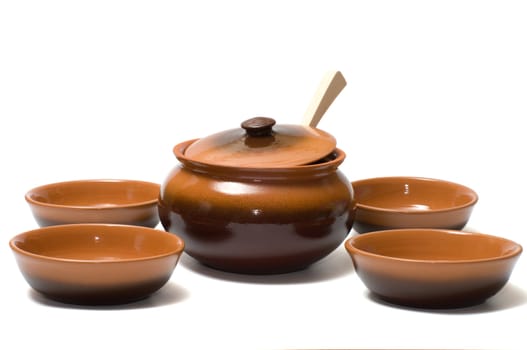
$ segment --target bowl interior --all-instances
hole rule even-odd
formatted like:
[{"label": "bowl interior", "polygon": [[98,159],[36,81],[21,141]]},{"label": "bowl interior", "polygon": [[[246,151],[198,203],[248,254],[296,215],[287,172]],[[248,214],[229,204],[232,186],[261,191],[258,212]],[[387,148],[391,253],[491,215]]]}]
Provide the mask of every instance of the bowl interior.
[{"label": "bowl interior", "polygon": [[353,238],[350,244],[353,248],[367,254],[372,254],[390,258],[432,261],[458,261],[495,259],[514,255],[521,252],[521,246],[514,242],[503,238],[489,235],[451,230],[411,229],[402,230],[394,230],[373,232]]},{"label": "bowl interior", "polygon": [[152,183],[140,181],[124,180],[80,180],[78,181],[65,182],[46,185],[33,189],[26,194],[26,199],[31,202],[37,202],[41,204],[76,207],[105,207],[124,206],[151,203],[156,203],[159,193],[159,185]]},{"label": "bowl interior", "polygon": [[458,184],[440,180],[421,178],[396,177],[376,178],[356,181],[352,183],[355,193],[355,197],[359,206],[398,211],[412,211],[441,210],[470,205],[477,201],[477,196],[475,192],[469,188]]},{"label": "bowl interior", "polygon": [[22,253],[54,259],[82,260],[97,261],[126,260],[144,259],[172,254],[183,250],[183,241],[175,235],[157,230],[143,227],[120,225],[78,224],[51,226],[27,232],[19,235],[12,239],[11,244],[14,249]]}]

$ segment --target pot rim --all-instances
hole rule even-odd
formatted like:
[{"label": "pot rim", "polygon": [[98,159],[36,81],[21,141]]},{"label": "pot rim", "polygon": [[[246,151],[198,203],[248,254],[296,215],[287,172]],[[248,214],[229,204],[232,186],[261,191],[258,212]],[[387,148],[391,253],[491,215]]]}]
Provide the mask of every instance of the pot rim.
[{"label": "pot rim", "polygon": [[209,174],[222,175],[230,177],[288,177],[305,176],[309,177],[320,176],[335,171],[338,167],[346,158],[346,153],[342,150],[337,148],[330,154],[331,158],[327,160],[305,165],[266,167],[245,167],[222,165],[210,164],[193,160],[185,156],[185,150],[193,143],[200,139],[193,139],[185,141],[179,143],[173,147],[173,152],[177,159],[184,165],[197,172]]}]

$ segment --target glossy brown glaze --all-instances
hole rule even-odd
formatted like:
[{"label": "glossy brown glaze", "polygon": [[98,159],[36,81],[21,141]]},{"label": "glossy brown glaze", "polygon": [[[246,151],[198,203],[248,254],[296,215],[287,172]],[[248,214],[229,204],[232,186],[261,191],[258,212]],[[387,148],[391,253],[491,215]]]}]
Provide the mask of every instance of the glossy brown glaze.
[{"label": "glossy brown glaze", "polygon": [[193,161],[184,156],[185,149],[194,141],[188,141],[175,146],[174,151],[180,163],[173,169],[162,186],[159,203],[159,210],[161,222],[166,230],[180,235],[186,242],[186,252],[199,261],[214,268],[241,273],[284,273],[304,268],[327,255],[344,241],[352,227],[355,210],[352,188],[345,176],[337,169],[346,156],[343,151],[337,149],[331,160],[307,166],[275,168],[248,168],[216,166]]},{"label": "glossy brown glaze", "polygon": [[471,189],[462,185],[442,180],[416,177],[381,177],[354,181],[352,185],[355,191],[355,196],[357,203],[357,213],[354,228],[358,233],[397,228],[436,228],[460,230],[467,224],[473,209],[478,200],[477,194]]},{"label": "glossy brown glaze", "polygon": [[144,298],[161,288],[170,278],[184,247],[184,242],[176,235],[149,228],[137,226],[97,224],[71,224],[45,227],[20,234],[10,239],[10,245],[22,274],[32,288],[48,297],[65,303],[82,304],[116,304],[125,303]]},{"label": "glossy brown glaze", "polygon": [[469,306],[481,303],[496,294],[507,282],[523,248],[518,244],[504,238],[484,234],[463,232],[455,230],[425,229],[400,229],[373,232],[354,236],[346,241],[345,246],[352,259],[356,272],[369,290],[378,297],[395,304],[427,308],[449,308]]},{"label": "glossy brown glaze", "polygon": [[37,222],[41,227],[61,224],[84,223],[102,223],[125,224],[154,227],[160,222],[157,210],[157,202],[160,185],[142,181],[102,179],[100,180],[84,180],[72,181],[49,184],[34,188],[26,193],[25,198]]},{"label": "glossy brown glaze", "polygon": [[269,168],[298,166],[314,162],[332,153],[336,146],[336,141],[333,136],[322,130],[302,125],[286,124],[275,125],[275,119],[258,117],[244,121],[239,128],[223,131],[197,140],[188,146],[185,154],[186,158],[202,163],[233,167]]}]

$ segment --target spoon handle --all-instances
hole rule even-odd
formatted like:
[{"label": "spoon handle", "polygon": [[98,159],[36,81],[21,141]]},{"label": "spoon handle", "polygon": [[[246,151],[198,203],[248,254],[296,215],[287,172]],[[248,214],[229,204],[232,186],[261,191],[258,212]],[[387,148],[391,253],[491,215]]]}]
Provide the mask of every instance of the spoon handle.
[{"label": "spoon handle", "polygon": [[346,85],[346,81],[340,71],[329,71],[324,77],[319,86],[317,91],[312,100],[304,116],[302,124],[307,126],[316,127],[324,114],[335,99]]}]

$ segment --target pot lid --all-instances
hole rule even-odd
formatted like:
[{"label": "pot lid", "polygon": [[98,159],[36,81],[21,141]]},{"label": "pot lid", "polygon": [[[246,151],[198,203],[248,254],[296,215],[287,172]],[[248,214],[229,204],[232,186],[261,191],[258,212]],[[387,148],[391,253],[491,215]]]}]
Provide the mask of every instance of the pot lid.
[{"label": "pot lid", "polygon": [[263,117],[257,117],[245,121],[241,124],[241,128],[227,130],[200,139],[190,145],[185,151],[185,156],[189,159],[203,163],[226,166],[245,167],[285,167],[309,164],[321,159],[330,154],[336,148],[336,140],[332,135],[319,129],[307,126],[290,124],[276,125],[275,119]]}]

